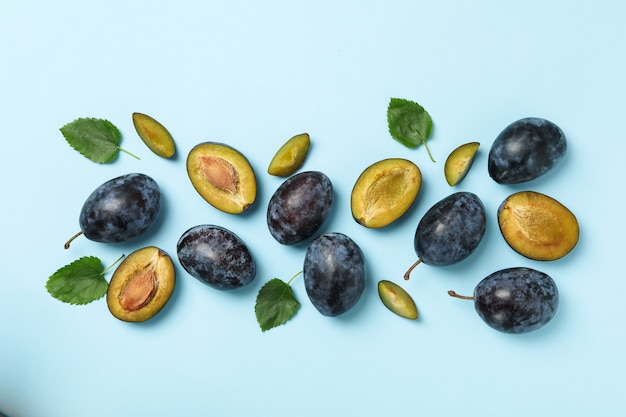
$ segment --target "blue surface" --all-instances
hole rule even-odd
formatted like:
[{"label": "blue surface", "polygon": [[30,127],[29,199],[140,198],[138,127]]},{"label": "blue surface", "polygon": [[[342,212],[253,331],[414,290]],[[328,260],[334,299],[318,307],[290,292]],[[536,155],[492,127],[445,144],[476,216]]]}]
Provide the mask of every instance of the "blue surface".
[{"label": "blue surface", "polygon": [[[624,415],[623,378],[626,370],[623,310],[626,282],[623,271],[623,159],[626,152],[623,127],[626,63],[624,55],[626,4],[619,1],[473,1],[318,1],[299,6],[294,2],[109,2],[102,4],[64,0],[52,2],[13,2],[0,6],[0,117],[3,143],[1,240],[3,261],[0,284],[0,410],[11,417],[143,415],[160,416],[503,415]],[[303,169],[323,170],[335,184],[336,204],[325,230],[346,233],[360,245],[367,257],[368,283],[360,303],[344,317],[322,317],[308,301],[301,277],[292,286],[303,307],[287,325],[262,333],[254,317],[254,299],[261,285],[275,276],[286,280],[301,270],[305,247],[282,247],[271,238],[265,223],[265,209],[272,193],[282,181],[264,173],[275,150],[292,135],[309,132],[313,144]],[[205,222],[227,227],[246,241],[257,260],[258,278],[242,291],[225,293],[213,290],[186,274],[177,263],[178,283],[171,301],[157,317],[143,324],[122,323],[110,315],[103,299],[82,307],[63,304],[46,293],[45,281],[56,269],[84,255],[95,255],[107,264],[143,244],[154,244],[174,255],[177,240],[187,228]],[[443,269],[420,264],[407,283],[401,276],[414,261],[413,234],[420,217],[434,203],[453,191],[443,177],[443,162],[452,148],[469,141],[481,141],[478,157],[465,180],[453,190],[469,190],[481,196],[489,214],[485,239],[469,260]],[[160,226],[144,240],[117,246],[78,240],[66,251],[62,244],[78,230],[78,214],[85,197],[105,180],[130,172],[148,173],[160,183],[165,201]],[[540,331],[521,336],[500,334],[481,322],[470,303],[448,297],[447,289],[469,294],[481,279],[499,268],[528,265],[550,274],[559,286],[561,302],[556,318]],[[531,262],[512,251],[499,235],[495,215],[498,205],[511,192],[529,188],[553,196],[575,212],[581,227],[580,243],[566,258],[550,263]],[[542,179],[520,186],[499,186],[488,177],[486,156],[491,142],[507,124],[526,115],[544,117],[558,124],[568,137],[569,152],[560,167]],[[256,206],[242,216],[225,215],[211,207],[195,192],[185,173],[185,155],[196,143],[209,140],[227,142],[248,156],[259,177],[259,194]],[[367,230],[351,220],[349,199],[352,186],[363,168],[384,157],[407,157],[420,166],[425,180],[414,207],[399,222],[382,230]],[[142,157],[139,161],[123,153],[110,165],[95,165],[67,146],[58,128],[77,117],[109,118],[123,132],[122,146]],[[432,164],[423,148],[410,150],[389,138],[385,111],[390,97],[406,98],[420,102],[435,120],[430,148],[437,162]],[[153,155],[137,137],[130,118],[133,111],[145,112],[163,123],[174,135],[179,156],[169,161]],[[384,308],[374,288],[380,278],[400,283],[414,298],[421,313],[417,322],[401,319]]]}]

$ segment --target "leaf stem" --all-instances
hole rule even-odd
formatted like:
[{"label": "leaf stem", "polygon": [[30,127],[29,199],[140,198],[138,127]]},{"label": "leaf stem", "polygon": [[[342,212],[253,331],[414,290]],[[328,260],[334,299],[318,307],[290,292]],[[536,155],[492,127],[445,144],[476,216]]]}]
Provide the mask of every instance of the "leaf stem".
[{"label": "leaf stem", "polygon": [[117,149],[137,159],[138,160],[140,160],[140,157],[139,157],[123,148],[122,148],[118,146]]},{"label": "leaf stem", "polygon": [[433,157],[427,144],[425,140],[423,143],[423,144],[426,149],[428,154],[430,158],[433,163],[436,162]]},{"label": "leaf stem", "polygon": [[293,280],[303,273],[303,271],[300,271],[297,273],[292,277],[291,278],[287,283],[287,285],[290,285]]},{"label": "leaf stem", "polygon": [[109,271],[119,262],[125,257],[125,254],[122,254],[115,262],[105,269],[102,273],[102,275],[104,275]]}]

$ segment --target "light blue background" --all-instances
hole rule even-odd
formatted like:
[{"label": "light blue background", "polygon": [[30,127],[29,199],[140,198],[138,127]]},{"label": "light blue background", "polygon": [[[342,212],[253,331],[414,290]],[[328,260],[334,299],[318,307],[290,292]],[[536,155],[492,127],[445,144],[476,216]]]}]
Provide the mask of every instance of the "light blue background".
[{"label": "light blue background", "polygon": [[[59,0],[54,2],[23,1],[0,5],[0,91],[2,210],[0,225],[3,260],[0,276],[0,410],[12,417],[101,416],[246,416],[403,415],[614,416],[626,413],[624,341],[623,198],[625,62],[624,58],[626,7],[622,1],[349,1],[281,2],[115,1],[98,3]],[[313,144],[304,168],[324,171],[335,184],[336,205],[324,230],[348,233],[366,253],[369,274],[365,296],[350,313],[334,319],[321,316],[308,301],[301,277],[292,284],[302,310],[286,325],[262,334],[254,318],[254,300],[261,285],[275,276],[286,280],[301,269],[305,247],[282,247],[271,238],[265,224],[265,210],[271,194],[282,181],[264,172],[276,149],[292,135],[307,131]],[[45,280],[58,268],[84,255],[99,256],[106,265],[144,244],[155,244],[175,256],[176,241],[187,228],[204,222],[229,228],[246,240],[258,263],[258,277],[248,288],[228,294],[213,290],[186,274],[177,262],[178,283],[171,301],[159,315],[144,324],[126,324],[111,317],[102,299],[85,306],[65,305],[45,291]],[[523,336],[502,335],[483,324],[470,303],[449,298],[447,289],[469,294],[480,279],[499,268],[528,265],[552,275],[559,286],[562,301],[556,318],[542,330]],[[105,180],[130,172],[145,172],[160,182],[165,201],[160,225],[144,239],[115,247],[78,239],[67,252],[62,245],[78,228],[77,217],[85,197]],[[581,229],[580,243],[568,257],[549,263],[530,261],[513,252],[500,237],[495,216],[498,205],[511,192],[529,188],[556,197],[577,215]],[[477,192],[488,210],[488,231],[478,250],[465,262],[444,269],[420,265],[407,283],[401,276],[414,261],[413,234],[420,217],[433,204],[456,189]],[[525,116],[541,116],[556,122],[568,136],[569,150],[563,165],[539,181],[512,187],[497,185],[487,176],[486,159],[492,140],[508,123]],[[206,140],[227,142],[247,155],[258,175],[259,195],[255,207],[242,216],[225,215],[205,203],[193,189],[185,173],[185,155],[196,144]],[[383,230],[367,230],[351,220],[349,198],[353,183],[366,166],[385,157],[408,157],[420,166],[425,180],[414,208],[397,223]],[[69,148],[58,129],[76,117],[105,117],[121,128],[124,147],[142,157],[138,161],[122,153],[111,165],[96,165]],[[431,163],[424,149],[409,150],[391,139],[386,128],[386,107],[391,96],[420,101],[435,120],[430,148],[438,162]],[[137,110],[159,119],[174,135],[179,156],[167,161],[151,154],[135,134],[130,115]],[[378,299],[376,282],[384,278],[400,283],[414,298],[422,316],[414,323],[389,313]],[[442,174],[447,153],[464,142],[482,142],[475,164],[463,184],[451,190]]]}]

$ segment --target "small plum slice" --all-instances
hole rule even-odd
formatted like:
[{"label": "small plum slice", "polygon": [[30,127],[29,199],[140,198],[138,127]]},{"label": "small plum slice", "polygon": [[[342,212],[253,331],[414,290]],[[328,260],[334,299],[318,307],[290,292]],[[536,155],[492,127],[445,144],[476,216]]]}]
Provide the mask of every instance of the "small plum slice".
[{"label": "small plum slice", "polygon": [[149,246],[137,250],[130,254],[118,267],[114,273],[109,284],[106,297],[107,305],[112,315],[120,320],[130,322],[143,322],[155,316],[168,302],[175,286],[176,276],[173,263],[169,255],[164,251],[154,246]]},{"label": "small plum slice", "polygon": [[211,205],[221,211],[232,214],[238,214],[248,209],[255,202],[257,189],[255,173],[247,158],[237,150],[226,144],[215,142],[207,142],[196,145],[190,152],[187,159],[187,172],[192,184],[198,193]]},{"label": "small plum slice", "polygon": [[544,261],[556,260],[568,254],[577,244],[579,237],[579,226],[576,218],[570,210],[558,201],[551,197],[534,191],[522,191],[513,194],[506,198],[498,209],[498,221],[501,232],[506,242],[517,252],[530,259]]},{"label": "small plum slice", "polygon": [[398,316],[412,320],[418,319],[418,310],[411,296],[400,286],[388,280],[382,280],[378,282],[378,293],[382,302],[387,308]]},{"label": "small plum slice", "polygon": [[308,133],[303,133],[294,136],[281,146],[274,156],[269,165],[268,169],[268,173],[275,176],[286,177],[296,172],[303,164],[310,146],[310,137]]},{"label": "small plum slice", "polygon": [[364,170],[355,183],[351,195],[351,208],[353,217],[357,223],[369,228],[379,228],[384,227],[392,223],[402,216],[412,205],[420,190],[422,179],[421,172],[417,166],[409,160],[398,158],[390,158],[376,162]]},{"label": "small plum slice", "polygon": [[175,152],[175,143],[169,131],[160,123],[152,117],[142,113],[134,112],[132,118],[134,126],[138,135],[153,153],[164,158],[170,158],[174,156]]},{"label": "small plum slice", "polygon": [[446,180],[450,186],[455,186],[463,180],[471,167],[480,144],[477,142],[469,142],[458,147],[451,152],[446,161],[444,167],[444,172]]}]

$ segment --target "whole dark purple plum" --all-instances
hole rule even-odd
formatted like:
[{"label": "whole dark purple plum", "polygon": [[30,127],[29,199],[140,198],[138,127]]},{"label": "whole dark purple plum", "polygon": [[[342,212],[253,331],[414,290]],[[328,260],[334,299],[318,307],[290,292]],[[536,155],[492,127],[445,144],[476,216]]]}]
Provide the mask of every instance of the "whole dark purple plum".
[{"label": "whole dark purple plum", "polygon": [[410,267],[404,277],[408,280],[412,270],[421,262],[433,266],[447,266],[461,261],[468,257],[478,246],[484,236],[486,227],[486,215],[484,205],[478,196],[470,192],[463,191],[454,193],[434,204],[424,215],[417,226],[414,239],[414,247],[418,258],[417,262]]},{"label": "whole dark purple plum", "polygon": [[526,267],[515,267],[499,270],[489,275],[477,284],[472,297],[458,295],[453,291],[448,292],[451,296],[464,299],[474,300],[475,310],[485,323],[496,330],[506,333],[520,334],[536,330],[544,326],[555,316],[559,302],[558,289],[553,279],[545,273]]},{"label": "whole dark purple plum", "polygon": [[[154,223],[160,213],[161,205],[161,195],[159,187],[155,180],[145,174],[131,173],[110,180],[101,185],[92,192],[83,205],[79,217],[79,223],[82,234],[92,241],[111,243],[125,242],[139,236],[148,230]],[[65,244],[67,249],[72,239]]]},{"label": "whole dark purple plum", "polygon": [[333,317],[344,313],[351,309],[360,299],[365,287],[366,275],[365,259],[360,247],[349,237],[340,233],[325,233],[312,240],[306,251],[303,269],[303,275],[306,292],[311,302],[322,315]]},{"label": "whole dark purple plum", "polygon": [[501,184],[515,184],[533,180],[543,175],[554,168],[565,156],[567,148],[566,138],[563,132],[556,124],[542,118],[531,117],[521,119],[510,124],[498,135],[491,147],[488,158],[488,172],[493,180]]},{"label": "whole dark purple plum", "polygon": [[272,196],[268,205],[267,216],[267,225],[272,236],[280,243],[286,245],[295,245],[311,237],[318,232],[330,212],[334,197],[332,184],[330,180],[325,174],[315,171],[308,171],[294,175],[282,183]]},{"label": "whole dark purple plum", "polygon": [[221,290],[233,290],[244,286],[252,282],[256,275],[256,266],[253,256],[241,238],[226,228],[213,225],[198,225],[187,230],[180,238],[177,245],[177,253],[180,263],[188,273],[202,282],[214,288]]}]

